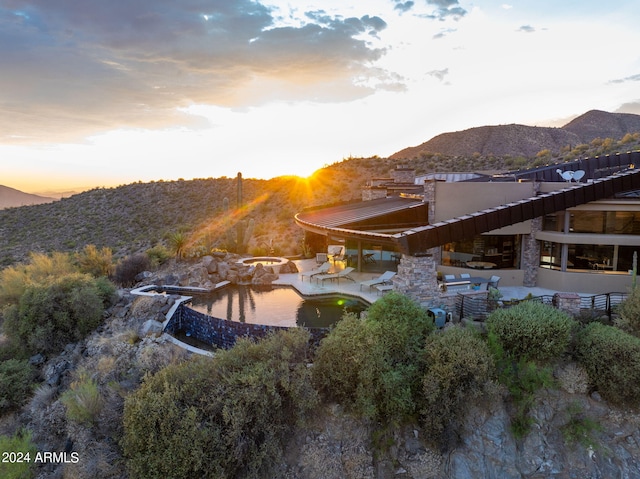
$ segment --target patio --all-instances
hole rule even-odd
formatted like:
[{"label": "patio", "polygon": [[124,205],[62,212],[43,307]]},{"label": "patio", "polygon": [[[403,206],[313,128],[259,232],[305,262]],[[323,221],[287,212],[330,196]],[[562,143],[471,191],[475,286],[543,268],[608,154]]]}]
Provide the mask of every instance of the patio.
[{"label": "patio", "polygon": [[[374,288],[360,288],[360,282],[367,281],[379,276],[380,272],[361,272],[353,271],[350,275],[355,281],[350,281],[343,278],[339,282],[330,280],[319,282],[305,277],[301,277],[299,273],[291,274],[282,274],[273,284],[290,285],[296,288],[301,294],[310,296],[337,293],[359,297],[371,303],[382,297],[381,293]],[[523,299],[530,294],[534,296],[554,295],[556,291],[538,287],[500,286],[499,290],[505,299]],[[315,269],[319,266],[313,258],[303,260],[293,260],[300,272],[306,272]],[[331,271],[336,272],[345,268],[345,262],[338,261],[332,266]]]}]

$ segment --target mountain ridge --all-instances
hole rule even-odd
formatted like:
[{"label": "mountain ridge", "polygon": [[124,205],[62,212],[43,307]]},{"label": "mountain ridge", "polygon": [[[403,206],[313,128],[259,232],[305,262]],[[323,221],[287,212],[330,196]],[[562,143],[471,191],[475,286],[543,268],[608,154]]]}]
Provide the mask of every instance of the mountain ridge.
[{"label": "mountain ridge", "polygon": [[557,152],[564,148],[591,142],[597,138],[622,138],[625,134],[640,132],[640,115],[621,113],[611,113],[599,110],[590,110],[561,127],[542,127],[517,124],[482,126],[454,132],[442,133],[419,145],[405,148],[393,154],[389,158],[398,160],[416,158],[428,154],[438,154],[454,156],[469,156],[478,154],[484,156],[520,156],[531,157],[546,149]]},{"label": "mountain ridge", "polygon": [[23,192],[14,188],[0,184],[0,209],[41,204],[57,201],[55,198],[42,196]]}]

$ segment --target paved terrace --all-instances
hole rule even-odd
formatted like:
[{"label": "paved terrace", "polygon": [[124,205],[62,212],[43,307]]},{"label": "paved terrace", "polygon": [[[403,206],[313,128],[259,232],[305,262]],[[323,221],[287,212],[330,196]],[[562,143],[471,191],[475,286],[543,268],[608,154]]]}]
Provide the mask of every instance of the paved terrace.
[{"label": "paved terrace", "polygon": [[[369,289],[366,285],[360,291],[360,282],[369,280],[377,277],[382,273],[360,272],[353,271],[350,275],[355,281],[342,278],[339,282],[335,280],[327,280],[321,283],[306,277],[301,277],[299,273],[293,274],[283,274],[272,284],[290,285],[296,288],[301,294],[310,296],[328,294],[344,294],[359,297],[371,303],[382,297],[375,288]],[[505,299],[523,299],[529,294],[535,296],[554,295],[557,291],[536,287],[507,286],[498,288]],[[310,271],[318,267],[315,259],[293,260],[300,272]],[[339,261],[330,270],[334,272],[344,269],[344,263]]]}]

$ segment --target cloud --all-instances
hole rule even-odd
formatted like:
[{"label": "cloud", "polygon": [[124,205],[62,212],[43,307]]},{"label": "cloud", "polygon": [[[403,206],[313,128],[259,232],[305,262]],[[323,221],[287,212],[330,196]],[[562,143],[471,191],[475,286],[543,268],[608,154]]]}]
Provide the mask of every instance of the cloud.
[{"label": "cloud", "polygon": [[394,9],[399,11],[402,12],[406,12],[410,10],[414,7],[415,3],[414,1],[407,1],[395,0],[396,5],[395,3]]},{"label": "cloud", "polygon": [[640,74],[636,74],[620,79],[611,80],[609,83],[612,83],[617,84],[629,82],[640,81]]},{"label": "cloud", "polygon": [[639,100],[632,102],[625,103],[619,107],[616,111],[616,113],[627,113],[636,114],[640,115],[640,98]]},{"label": "cloud", "polygon": [[294,100],[311,96],[318,101],[345,101],[365,96],[373,92],[367,83],[397,88],[398,81],[386,72],[372,66],[386,51],[372,46],[370,40],[386,27],[384,20],[375,16],[344,18],[321,11],[307,12],[302,23],[295,26],[278,25],[275,11],[252,0],[192,0],[183,3],[151,0],[95,2],[60,0],[6,0],[0,7],[0,128],[5,138],[59,139],[66,134],[77,139],[85,134],[120,127],[158,127],[185,123],[185,115],[177,109],[195,103],[204,103],[237,108],[251,107],[275,100]]},{"label": "cloud", "polygon": [[444,81],[446,77],[449,73],[449,69],[445,67],[445,69],[438,70],[434,70],[427,72],[427,75],[432,76],[440,81]]},{"label": "cloud", "polygon": [[529,25],[523,25],[516,31],[520,32],[529,33],[533,33],[536,31],[535,28]]},{"label": "cloud", "polygon": [[[467,11],[460,6],[458,0],[424,0],[425,4],[428,6],[437,8],[434,13],[419,15],[426,18],[441,20],[451,17],[457,19],[467,14]],[[415,8],[415,2],[410,0],[409,1],[399,0],[392,0],[395,4],[394,9],[403,13]]]},{"label": "cloud", "polygon": [[441,30],[438,34],[433,35],[432,39],[439,39],[443,38],[448,35],[452,33],[456,32],[456,29],[449,28]]}]

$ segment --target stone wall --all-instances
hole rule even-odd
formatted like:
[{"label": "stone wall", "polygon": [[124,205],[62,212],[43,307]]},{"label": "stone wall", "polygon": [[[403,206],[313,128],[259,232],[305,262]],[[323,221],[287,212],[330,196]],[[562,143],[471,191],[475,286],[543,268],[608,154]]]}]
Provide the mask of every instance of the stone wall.
[{"label": "stone wall", "polygon": [[362,201],[368,201],[381,198],[386,198],[387,194],[387,187],[366,187],[362,189]]},{"label": "stone wall", "polygon": [[[165,332],[175,334],[179,331],[188,332],[192,338],[207,344],[226,349],[233,347],[239,338],[261,338],[271,333],[289,329],[285,327],[252,324],[226,320],[209,316],[189,308],[181,304],[176,310],[165,327]],[[322,338],[326,336],[329,330],[324,328],[310,328],[311,343],[317,346]]]},{"label": "stone wall", "polygon": [[415,179],[415,170],[412,168],[404,168],[400,167],[392,170],[391,175],[393,179],[394,183],[414,183]]}]

